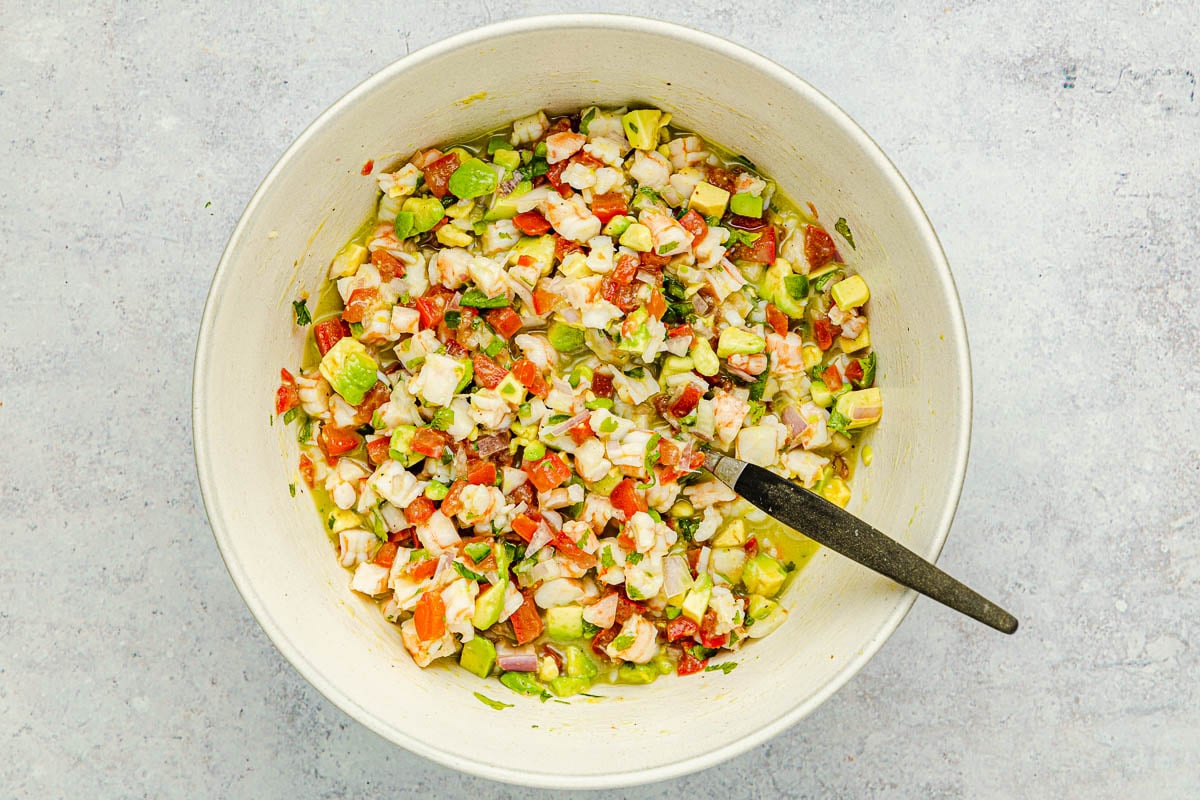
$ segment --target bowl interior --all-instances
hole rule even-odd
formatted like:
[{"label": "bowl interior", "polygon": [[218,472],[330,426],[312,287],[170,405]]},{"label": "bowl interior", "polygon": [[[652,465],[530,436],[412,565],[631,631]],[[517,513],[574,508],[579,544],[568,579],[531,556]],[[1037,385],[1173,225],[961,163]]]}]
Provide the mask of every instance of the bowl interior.
[{"label": "bowl interior", "polygon": [[[456,37],[390,66],[343,99],[300,138],[266,179],[235,232],[216,276],[201,332],[195,376],[194,415],[198,468],[211,523],[235,581],[266,631],[303,674],[338,705],[381,734],[418,753],[460,769],[503,780],[561,788],[611,786],[665,778],[710,765],[759,743],[811,710],[853,674],[890,634],[913,600],[910,594],[833,554],[822,551],[795,581],[785,599],[792,616],[781,630],[737,654],[738,670],[661,680],[649,687],[605,687],[603,700],[573,699],[569,705],[519,698],[495,683],[483,683],[455,669],[418,670],[374,605],[353,594],[297,474],[294,430],[268,421],[279,368],[297,365],[306,331],[292,325],[290,303],[304,289],[315,294],[335,252],[373,207],[375,181],[359,173],[366,159],[385,165],[419,148],[476,135],[541,107],[552,113],[584,106],[655,105],[673,113],[680,123],[750,158],[798,202],[813,201],[828,225],[845,216],[858,246],[842,252],[872,285],[872,337],[879,353],[886,414],[871,439],[875,462],[857,473],[851,510],[926,556],[936,556],[950,524],[965,465],[969,399],[965,336],[957,301],[938,243],[910,192],[873,144],[826,99],[770,62],[713,37],[647,20],[589,16],[517,21]],[[489,709],[472,695],[477,691],[515,705],[502,711]]]}]

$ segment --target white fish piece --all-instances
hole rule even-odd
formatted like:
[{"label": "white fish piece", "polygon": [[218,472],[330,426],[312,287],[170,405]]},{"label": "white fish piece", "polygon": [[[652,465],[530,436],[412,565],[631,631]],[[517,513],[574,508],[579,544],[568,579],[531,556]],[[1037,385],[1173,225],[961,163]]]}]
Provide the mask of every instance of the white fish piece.
[{"label": "white fish piece", "polygon": [[378,496],[383,498],[397,508],[407,508],[424,490],[429,482],[419,480],[399,463],[388,459],[368,478],[367,483]]},{"label": "white fish piece", "polygon": [[726,485],[715,479],[694,483],[682,489],[683,493],[696,508],[706,508],[721,503],[730,502],[736,499],[736,494]]},{"label": "white fish piece", "polygon": [[571,578],[555,578],[542,584],[534,593],[534,603],[541,608],[549,608],[578,603],[585,594],[583,586],[579,580]]},{"label": "white fish piece", "polygon": [[386,592],[389,573],[388,568],[369,562],[359,563],[356,569],[351,584],[351,589],[372,597]]},{"label": "white fish piece", "polygon": [[575,469],[584,480],[590,483],[598,481],[605,477],[612,468],[612,464],[605,456],[605,447],[603,442],[596,438],[590,438],[577,448],[575,455]]}]

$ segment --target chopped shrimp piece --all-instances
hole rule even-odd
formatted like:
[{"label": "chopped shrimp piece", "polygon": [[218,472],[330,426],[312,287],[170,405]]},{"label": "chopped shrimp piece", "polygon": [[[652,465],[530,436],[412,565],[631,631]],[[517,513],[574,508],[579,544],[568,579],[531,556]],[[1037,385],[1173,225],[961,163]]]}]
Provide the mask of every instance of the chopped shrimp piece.
[{"label": "chopped shrimp piece", "polygon": [[666,186],[670,177],[671,169],[670,162],[658,152],[652,151],[639,150],[635,153],[633,165],[629,167],[628,174],[642,186],[657,189]]},{"label": "chopped shrimp piece", "polygon": [[[606,652],[610,657],[641,664],[649,662],[658,652],[657,637],[657,631],[653,624],[644,619],[641,615],[635,614],[627,619],[617,637],[606,648]],[[615,646],[616,640],[624,640],[626,636],[633,642],[623,649],[618,650]]]},{"label": "chopped shrimp piece", "polygon": [[540,110],[535,114],[516,120],[513,124],[513,131],[510,137],[510,143],[516,146],[531,143],[541,138],[551,126],[545,112]]},{"label": "chopped shrimp piece", "polygon": [[544,371],[551,369],[557,364],[558,354],[545,336],[540,334],[520,334],[515,337],[514,341],[524,354],[531,361],[540,369]]},{"label": "chopped shrimp piece", "polygon": [[545,138],[547,149],[546,159],[549,164],[556,164],[569,158],[583,148],[587,141],[587,137],[582,134],[567,131],[553,134]]},{"label": "chopped shrimp piece", "polygon": [[458,650],[453,635],[448,628],[441,637],[430,641],[422,641],[417,634],[415,621],[410,618],[401,625],[401,635],[403,643],[417,665],[422,668],[426,667],[436,659],[452,655]]},{"label": "chopped shrimp piece", "polygon": [[773,373],[801,373],[805,370],[802,352],[803,341],[799,334],[790,331],[785,337],[772,332],[768,334],[766,348],[771,358],[771,369]]},{"label": "chopped shrimp piece", "polygon": [[602,225],[599,219],[591,211],[581,195],[575,195],[565,200],[559,193],[551,191],[542,205],[542,213],[556,231],[563,237],[572,241],[583,243],[600,234]]},{"label": "chopped shrimp piece", "polygon": [[707,161],[710,154],[704,149],[702,140],[698,136],[690,135],[672,140],[667,144],[671,164],[677,171],[689,167],[693,167]]},{"label": "chopped shrimp piece", "polygon": [[329,384],[319,372],[315,372],[311,375],[300,375],[296,380],[297,388],[302,410],[310,417],[321,420],[326,421],[330,418],[329,409],[329,403],[333,393]]},{"label": "chopped shrimp piece", "polygon": [[671,216],[655,209],[647,209],[640,214],[640,222],[650,230],[656,255],[665,256],[674,255],[690,251],[694,236]]},{"label": "chopped shrimp piece", "polygon": [[766,370],[768,363],[768,357],[762,353],[749,355],[745,354],[736,354],[729,356],[727,360],[729,365],[750,375],[759,375]]}]

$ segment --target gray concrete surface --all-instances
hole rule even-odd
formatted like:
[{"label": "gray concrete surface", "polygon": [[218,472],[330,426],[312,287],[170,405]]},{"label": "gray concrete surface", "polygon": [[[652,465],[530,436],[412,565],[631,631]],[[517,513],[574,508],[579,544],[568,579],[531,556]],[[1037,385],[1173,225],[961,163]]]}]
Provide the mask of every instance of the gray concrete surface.
[{"label": "gray concrete surface", "polygon": [[[919,798],[1176,797],[1200,795],[1200,551],[1198,393],[1200,116],[1195,75],[1200,63],[1194,8],[1183,2],[1113,2],[1102,10],[1048,2],[897,4],[877,0],[809,3],[665,0],[607,6],[688,23],[760,50],[812,81],[854,115],[896,161],[930,212],[954,266],[972,338],[977,396],[971,470],[943,565],[1017,610],[1024,627],[1010,641],[923,600],[866,671],[799,726],[738,760],[684,779],[615,794],[628,798],[857,797]],[[354,723],[300,679],[251,620],[221,563],[204,517],[193,471],[189,425],[190,363],[203,300],[221,248],[243,206],[276,157],[317,113],[357,82],[408,50],[494,19],[569,7],[557,2],[278,4],[48,3],[8,0],[0,6],[0,694],[0,795],[22,797],[551,797],[456,774],[397,749]]]}]

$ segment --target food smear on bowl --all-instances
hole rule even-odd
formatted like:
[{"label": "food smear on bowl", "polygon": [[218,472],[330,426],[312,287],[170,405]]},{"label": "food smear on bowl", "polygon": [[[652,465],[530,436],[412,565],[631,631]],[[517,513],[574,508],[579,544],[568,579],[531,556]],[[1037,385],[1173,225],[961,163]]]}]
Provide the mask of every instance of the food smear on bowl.
[{"label": "food smear on bowl", "polygon": [[546,699],[586,693],[599,680],[643,685],[663,675],[733,669],[726,655],[776,630],[788,616],[777,597],[816,546],[760,513],[700,468],[707,447],[771,469],[844,507],[850,499],[856,439],[883,414],[867,318],[868,284],[844,263],[834,240],[811,213],[794,206],[751,163],[670,124],[671,115],[656,109],[590,109],[554,119],[539,111],[480,141],[418,151],[408,161],[378,175],[378,210],[338,253],[314,309],[297,303],[294,323],[311,329],[300,371],[283,370],[274,411],[297,425],[301,471],[355,591],[375,599],[419,667],[450,659],[482,678],[494,677],[514,692]]}]

